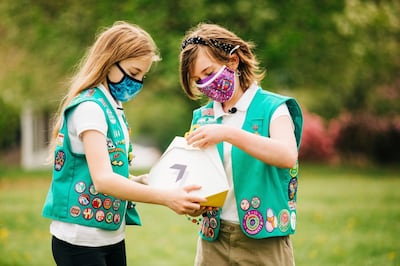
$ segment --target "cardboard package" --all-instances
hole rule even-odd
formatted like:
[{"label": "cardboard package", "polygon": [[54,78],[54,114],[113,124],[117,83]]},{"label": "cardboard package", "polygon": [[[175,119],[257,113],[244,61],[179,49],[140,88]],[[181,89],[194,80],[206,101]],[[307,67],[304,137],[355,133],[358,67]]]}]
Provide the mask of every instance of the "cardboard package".
[{"label": "cardboard package", "polygon": [[150,170],[149,175],[148,182],[150,186],[161,188],[173,188],[193,184],[201,185],[201,190],[192,191],[191,193],[207,198],[207,202],[200,204],[203,206],[222,207],[229,189],[225,172],[216,147],[215,145],[204,149],[200,149],[187,145],[185,138],[177,136],[174,139],[158,161]]}]

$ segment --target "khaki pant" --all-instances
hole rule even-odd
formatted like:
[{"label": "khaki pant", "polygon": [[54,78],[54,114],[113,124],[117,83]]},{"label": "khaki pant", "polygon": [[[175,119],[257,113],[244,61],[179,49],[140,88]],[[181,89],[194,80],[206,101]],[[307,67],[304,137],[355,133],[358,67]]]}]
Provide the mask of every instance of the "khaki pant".
[{"label": "khaki pant", "polygon": [[260,265],[287,266],[291,266],[295,265],[292,244],[289,236],[260,239],[253,239],[246,236],[241,230],[239,225],[222,221],[221,224],[221,228],[218,239],[212,242],[204,240],[199,237],[195,262],[195,266],[211,266],[216,265],[220,266],[229,265],[237,265],[244,266],[249,265],[253,266]]}]

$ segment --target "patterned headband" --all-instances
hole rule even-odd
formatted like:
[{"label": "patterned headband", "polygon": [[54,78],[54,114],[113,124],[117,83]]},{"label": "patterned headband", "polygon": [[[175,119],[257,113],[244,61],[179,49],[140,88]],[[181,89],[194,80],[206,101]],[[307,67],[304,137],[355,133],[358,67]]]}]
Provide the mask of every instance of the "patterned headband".
[{"label": "patterned headband", "polygon": [[[235,46],[234,45],[220,42],[214,39],[209,39],[209,41],[213,46],[222,50],[229,54],[231,54],[240,47],[239,45]],[[192,37],[187,39],[183,41],[181,48],[181,50],[185,49],[187,45],[192,44],[198,44],[207,46],[209,45],[206,40],[198,36],[194,37]]]}]

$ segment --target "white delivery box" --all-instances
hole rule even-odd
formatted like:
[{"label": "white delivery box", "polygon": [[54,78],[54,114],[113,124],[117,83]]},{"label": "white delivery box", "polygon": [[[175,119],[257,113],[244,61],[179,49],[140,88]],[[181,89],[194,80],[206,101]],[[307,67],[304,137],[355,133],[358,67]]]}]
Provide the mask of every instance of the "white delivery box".
[{"label": "white delivery box", "polygon": [[161,188],[174,188],[192,184],[200,185],[202,189],[190,192],[196,195],[207,198],[207,202],[201,203],[202,206],[222,207],[229,189],[225,172],[216,147],[215,145],[209,147],[205,149],[194,148],[188,145],[185,138],[177,136],[173,140],[169,146],[159,159],[150,170],[148,180],[149,186]]}]

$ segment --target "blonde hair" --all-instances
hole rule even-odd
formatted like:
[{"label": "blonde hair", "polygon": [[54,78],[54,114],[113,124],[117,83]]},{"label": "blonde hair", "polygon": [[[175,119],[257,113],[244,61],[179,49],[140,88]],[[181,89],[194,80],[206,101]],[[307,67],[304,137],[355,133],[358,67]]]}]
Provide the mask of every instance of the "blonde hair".
[{"label": "blonde hair", "polygon": [[193,69],[197,58],[200,46],[205,50],[207,54],[221,64],[225,64],[229,61],[231,54],[229,50],[234,51],[237,55],[239,59],[238,71],[240,71],[239,79],[241,88],[245,91],[249,88],[254,81],[261,82],[265,75],[265,71],[260,69],[258,60],[252,51],[256,46],[251,42],[246,42],[230,31],[218,25],[214,24],[199,23],[198,25],[188,31],[182,41],[182,49],[180,53],[179,71],[180,75],[180,82],[184,91],[189,98],[195,100],[200,98],[202,94],[196,87],[191,77],[193,73]]},{"label": "blonde hair", "polygon": [[72,99],[84,90],[95,87],[105,80],[111,66],[125,59],[145,56],[149,56],[153,62],[159,61],[160,57],[158,49],[155,43],[149,34],[137,25],[132,24],[122,21],[117,21],[111,27],[103,29],[97,36],[95,43],[89,48],[77,67],[76,73],[71,80],[68,93],[61,102],[56,117],[52,133],[50,145],[50,155],[52,158],[55,147],[56,138],[60,129],[62,122],[63,113],[66,107],[71,103]]}]

